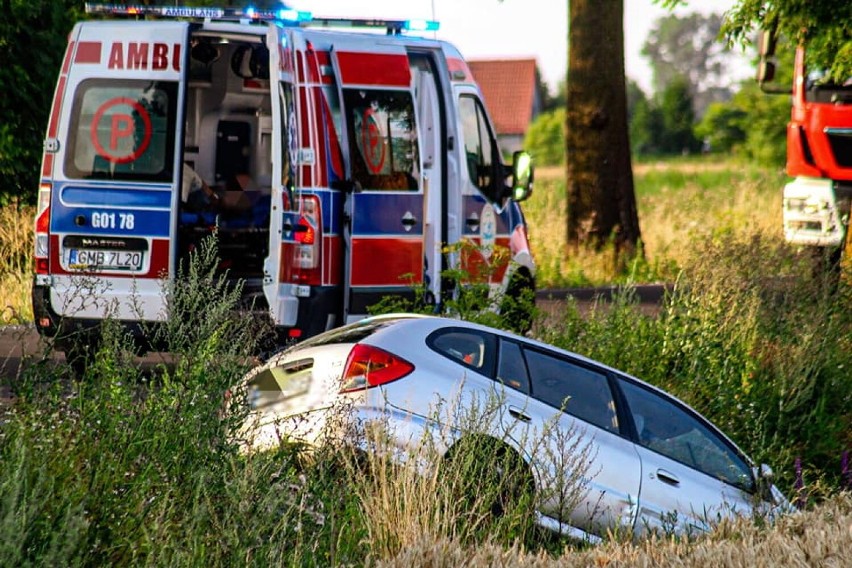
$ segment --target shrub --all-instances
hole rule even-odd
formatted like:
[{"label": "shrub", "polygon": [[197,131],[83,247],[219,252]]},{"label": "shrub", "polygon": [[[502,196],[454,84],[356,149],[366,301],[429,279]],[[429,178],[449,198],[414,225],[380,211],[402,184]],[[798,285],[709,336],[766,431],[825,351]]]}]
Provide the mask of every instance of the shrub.
[{"label": "shrub", "polygon": [[811,260],[782,245],[759,236],[747,237],[726,234],[710,237],[698,247],[656,317],[642,315],[628,287],[612,305],[601,306],[582,317],[570,304],[560,323],[543,334],[547,341],[609,363],[673,393],[713,421],[757,461],[773,464],[782,486],[791,493],[794,482],[794,461],[799,456],[813,480],[822,480],[830,487],[838,487],[842,452],[852,447],[852,376],[847,372],[852,364],[852,313],[847,309],[852,296],[849,284],[813,276]]},{"label": "shrub", "polygon": [[536,118],[530,126],[524,140],[524,148],[531,153],[537,165],[543,166],[564,164],[565,158],[565,139],[564,135],[565,121],[565,108],[560,108],[553,111],[543,113]]}]

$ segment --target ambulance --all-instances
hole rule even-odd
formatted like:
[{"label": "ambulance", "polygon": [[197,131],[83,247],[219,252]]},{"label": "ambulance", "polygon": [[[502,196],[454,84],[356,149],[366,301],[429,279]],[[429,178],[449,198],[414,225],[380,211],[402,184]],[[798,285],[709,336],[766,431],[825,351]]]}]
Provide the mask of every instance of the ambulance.
[{"label": "ambulance", "polygon": [[61,342],[74,331],[95,328],[107,317],[121,321],[135,334],[170,317],[164,286],[208,236],[216,235],[221,273],[241,282],[245,304],[266,315],[284,338],[301,339],[367,315],[369,307],[387,296],[412,297],[416,292],[437,311],[454,290],[442,273],[450,267],[486,275],[494,291],[515,295],[534,286],[535,271],[520,203],[532,192],[533,172],[529,153],[515,152],[511,165],[505,165],[480,91],[459,51],[446,42],[427,37],[438,25],[429,21],[324,19],[300,11],[86,4],[90,19],[73,27],[57,83],[44,146],[35,229],[34,315],[38,331]]}]

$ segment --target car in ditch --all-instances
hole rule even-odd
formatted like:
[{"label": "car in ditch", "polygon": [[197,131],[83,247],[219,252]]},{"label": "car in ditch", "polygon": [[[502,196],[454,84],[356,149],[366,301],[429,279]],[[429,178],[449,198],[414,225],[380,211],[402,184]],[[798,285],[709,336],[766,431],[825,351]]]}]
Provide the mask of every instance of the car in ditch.
[{"label": "car in ditch", "polygon": [[[531,339],[473,323],[440,317],[395,314],[368,318],[295,344],[249,372],[241,383],[249,408],[239,436],[246,451],[265,450],[287,440],[317,445],[328,439],[340,440],[343,430],[365,432],[352,425],[380,424],[398,455],[417,451],[428,438],[439,461],[472,438],[489,440],[523,464],[535,493],[536,523],[575,538],[596,541],[610,529],[640,535],[656,531],[684,533],[709,531],[720,519],[740,515],[774,515],[790,508],[782,493],[772,484],[769,466],[757,467],[726,435],[687,404],[643,381],[588,358]],[[565,501],[565,483],[572,479],[581,486],[576,499]],[[471,408],[479,408],[478,418],[471,419]],[[581,472],[564,472],[566,463]]]}]

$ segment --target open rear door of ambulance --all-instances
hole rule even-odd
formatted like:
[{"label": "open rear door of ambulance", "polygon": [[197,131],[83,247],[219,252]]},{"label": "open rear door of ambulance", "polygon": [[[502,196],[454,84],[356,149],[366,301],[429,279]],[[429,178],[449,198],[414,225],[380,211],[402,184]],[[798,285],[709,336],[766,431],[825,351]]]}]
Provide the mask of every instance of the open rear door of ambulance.
[{"label": "open rear door of ambulance", "polygon": [[409,58],[404,44],[390,39],[366,42],[362,39],[334,43],[331,56],[341,100],[344,157],[351,188],[344,205],[349,222],[345,237],[347,250],[344,307],[346,322],[367,315],[367,308],[389,295],[413,295],[413,286],[424,282],[424,193],[422,185],[419,134]]},{"label": "open rear door of ambulance", "polygon": [[174,248],[181,172],[180,142],[183,138],[184,83],[182,79],[187,60],[188,22],[96,21],[76,26],[68,64],[60,78],[65,84],[52,167],[50,235],[51,308],[61,317],[76,320],[99,320],[108,317],[129,321],[155,321],[167,317],[162,279],[173,275],[175,252]]},{"label": "open rear door of ambulance", "polygon": [[293,228],[299,221],[298,215],[300,204],[296,191],[297,185],[296,170],[298,143],[294,63],[293,52],[285,29],[270,25],[267,32],[266,41],[269,52],[270,83],[273,132],[271,148],[272,169],[271,192],[271,208],[269,234],[269,254],[264,265],[263,291],[270,309],[270,315],[277,326],[291,327],[297,324],[298,297],[291,288],[299,288],[284,276],[290,274],[294,260],[293,243]]}]

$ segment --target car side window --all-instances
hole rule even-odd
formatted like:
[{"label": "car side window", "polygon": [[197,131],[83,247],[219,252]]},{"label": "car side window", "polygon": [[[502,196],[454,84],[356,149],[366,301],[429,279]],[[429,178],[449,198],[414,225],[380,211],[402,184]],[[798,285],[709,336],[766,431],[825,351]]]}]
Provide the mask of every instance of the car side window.
[{"label": "car side window", "polygon": [[614,399],[606,375],[562,358],[552,356],[527,348],[524,353],[528,365],[532,394],[537,399],[594,425],[615,433],[619,433],[619,428]]},{"label": "car side window", "polygon": [[496,339],[493,335],[472,330],[453,328],[439,330],[427,338],[427,345],[437,352],[452,360],[487,376],[492,376],[496,354]]},{"label": "car side window", "polygon": [[529,379],[526,366],[521,349],[518,344],[501,339],[500,344],[499,357],[497,375],[497,380],[505,385],[529,395],[530,389]]},{"label": "car side window", "polygon": [[689,466],[717,479],[746,490],[752,490],[752,475],[750,465],[725,440],[700,418],[672,400],[658,393],[626,380],[621,380],[620,384],[634,421],[640,445]]}]

